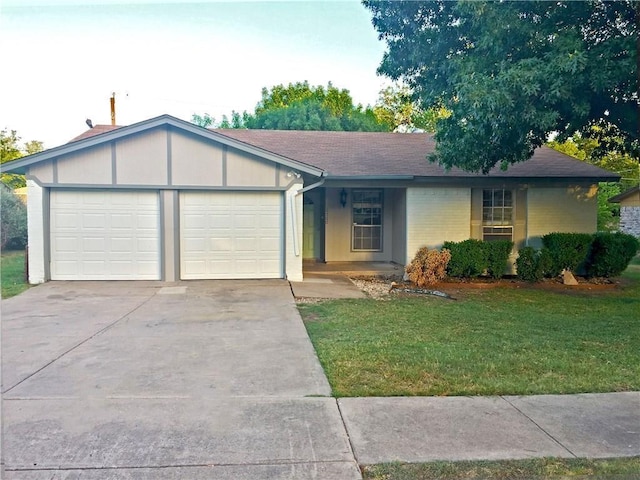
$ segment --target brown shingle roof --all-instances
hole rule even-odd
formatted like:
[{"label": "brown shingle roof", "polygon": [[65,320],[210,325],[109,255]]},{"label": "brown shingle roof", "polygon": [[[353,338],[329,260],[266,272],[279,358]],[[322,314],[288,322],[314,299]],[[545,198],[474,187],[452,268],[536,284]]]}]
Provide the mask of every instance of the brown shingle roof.
[{"label": "brown shingle roof", "polygon": [[98,135],[104,133],[112,131],[122,127],[117,125],[116,126],[110,125],[96,125],[93,127],[72,139],[67,143],[70,143]]},{"label": "brown shingle roof", "polygon": [[[453,177],[479,177],[483,175],[454,168],[447,172],[439,165],[429,162],[426,157],[435,150],[435,143],[432,135],[423,133],[383,133],[361,132],[307,131],[216,129],[218,133],[294,160],[315,166],[327,171],[330,177],[378,176]],[[528,161],[512,165],[505,172],[496,167],[490,172],[489,177],[523,178],[578,177],[598,179],[618,179],[616,175],[546,147],[535,150],[534,156]]]}]

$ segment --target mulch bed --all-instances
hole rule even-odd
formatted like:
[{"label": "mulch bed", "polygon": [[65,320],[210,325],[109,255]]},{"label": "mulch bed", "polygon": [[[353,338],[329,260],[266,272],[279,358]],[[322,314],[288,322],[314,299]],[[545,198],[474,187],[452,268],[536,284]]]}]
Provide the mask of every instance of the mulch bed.
[{"label": "mulch bed", "polygon": [[378,277],[355,277],[351,279],[357,286],[371,297],[379,299],[383,299],[400,295],[423,295],[438,296],[442,293],[454,298],[473,292],[496,288],[531,289],[536,289],[568,294],[596,294],[613,291],[622,287],[624,283],[617,279],[610,279],[575,277],[579,285],[564,285],[561,278],[547,279],[534,283],[530,283],[507,277],[501,279],[481,278],[468,279],[448,278],[438,284],[421,289],[410,282],[404,281],[399,276],[382,276]]}]

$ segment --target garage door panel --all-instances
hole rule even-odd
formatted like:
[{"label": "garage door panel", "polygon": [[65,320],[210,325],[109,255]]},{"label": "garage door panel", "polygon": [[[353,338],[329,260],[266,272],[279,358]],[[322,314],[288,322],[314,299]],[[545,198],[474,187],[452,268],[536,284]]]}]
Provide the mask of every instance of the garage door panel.
[{"label": "garage door panel", "polygon": [[181,228],[181,279],[282,278],[282,194],[278,192],[181,192]]},{"label": "garage door panel", "polygon": [[157,192],[99,191],[53,191],[50,196],[51,210],[51,278],[55,280],[127,280],[160,278],[159,203]]}]

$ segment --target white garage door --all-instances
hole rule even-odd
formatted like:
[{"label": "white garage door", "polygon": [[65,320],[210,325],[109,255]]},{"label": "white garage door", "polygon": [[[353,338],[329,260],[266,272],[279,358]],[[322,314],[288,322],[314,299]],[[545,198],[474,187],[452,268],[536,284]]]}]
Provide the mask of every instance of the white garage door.
[{"label": "white garage door", "polygon": [[278,192],[182,192],[180,198],[180,219],[181,279],[210,279],[283,278],[282,243],[282,194]]},{"label": "white garage door", "polygon": [[51,280],[160,280],[159,215],[159,201],[157,192],[101,191],[60,191],[52,190],[50,195],[51,271]]}]

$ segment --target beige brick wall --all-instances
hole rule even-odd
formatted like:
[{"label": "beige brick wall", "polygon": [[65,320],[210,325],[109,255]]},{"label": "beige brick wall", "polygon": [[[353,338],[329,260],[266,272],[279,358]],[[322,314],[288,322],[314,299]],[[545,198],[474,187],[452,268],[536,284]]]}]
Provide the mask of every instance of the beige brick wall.
[{"label": "beige brick wall", "polygon": [[536,248],[541,248],[541,237],[548,233],[558,232],[592,233],[597,230],[597,185],[588,185],[569,187],[552,187],[546,188],[530,187],[527,194],[527,230],[528,244]]},{"label": "beige brick wall", "polygon": [[471,232],[471,188],[464,188],[441,187],[443,188],[408,188],[406,193],[407,225],[407,263],[412,259],[418,249],[424,246],[431,248],[440,248],[445,241],[462,241],[470,238]]}]

